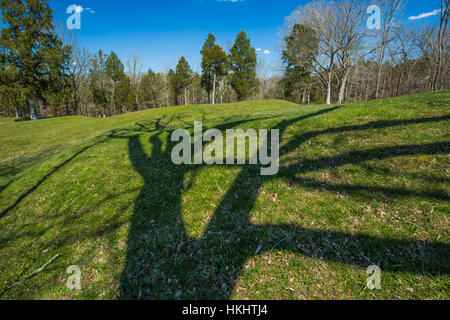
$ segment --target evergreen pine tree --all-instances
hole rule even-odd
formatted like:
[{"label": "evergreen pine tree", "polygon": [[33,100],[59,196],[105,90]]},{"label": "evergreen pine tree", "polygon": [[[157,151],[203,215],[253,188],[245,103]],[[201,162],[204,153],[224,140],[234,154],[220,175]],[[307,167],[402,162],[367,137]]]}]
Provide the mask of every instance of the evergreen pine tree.
[{"label": "evergreen pine tree", "polygon": [[218,81],[228,74],[229,68],[229,61],[227,55],[220,46],[215,44],[215,37],[211,34],[209,34],[201,52],[202,56],[202,84],[203,88],[207,91],[208,95],[208,103],[211,103],[211,92],[212,94],[212,104],[215,104],[216,90],[216,86]]},{"label": "evergreen pine tree", "polygon": [[65,75],[71,47],[63,46],[62,41],[54,34],[53,12],[50,8],[47,0],[1,0],[0,5],[1,18],[4,24],[0,36],[0,51],[1,59],[7,65],[17,71],[14,84],[22,89],[26,94],[29,107],[29,113],[32,120],[37,119],[36,102],[45,102],[45,92],[52,90]]},{"label": "evergreen pine tree", "polygon": [[239,101],[242,101],[246,99],[257,92],[259,83],[256,72],[257,62],[256,50],[251,45],[250,41],[244,31],[241,31],[238,35],[234,44],[230,51],[231,72],[231,85],[235,91]]},{"label": "evergreen pine tree", "polygon": [[192,80],[192,75],[193,73],[189,64],[185,58],[181,57],[176,67],[175,72],[171,74],[171,82],[172,86],[175,96],[176,104],[179,105],[180,103],[180,95],[184,94],[184,104],[187,105],[187,90]]}]

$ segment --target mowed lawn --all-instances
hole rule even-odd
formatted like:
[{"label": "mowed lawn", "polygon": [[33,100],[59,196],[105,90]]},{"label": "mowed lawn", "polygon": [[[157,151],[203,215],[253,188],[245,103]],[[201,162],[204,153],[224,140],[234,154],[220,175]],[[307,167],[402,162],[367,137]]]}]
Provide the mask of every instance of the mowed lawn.
[{"label": "mowed lawn", "polygon": [[[450,164],[450,91],[446,91],[342,106],[302,106],[282,101],[258,101],[210,106],[206,105],[155,109],[104,119],[66,117],[28,122],[0,118],[0,299],[446,299],[450,298],[449,176]],[[171,131],[184,127],[192,132],[195,120],[203,120],[204,129],[279,129],[281,134],[281,167],[277,176],[262,177],[258,166],[173,166],[170,156],[174,144],[170,141]],[[82,290],[70,291],[66,286],[67,266],[80,266]],[[381,290],[366,289],[367,269],[372,264],[382,268]],[[38,275],[9,290],[3,288],[25,277],[57,254],[62,256]]]}]

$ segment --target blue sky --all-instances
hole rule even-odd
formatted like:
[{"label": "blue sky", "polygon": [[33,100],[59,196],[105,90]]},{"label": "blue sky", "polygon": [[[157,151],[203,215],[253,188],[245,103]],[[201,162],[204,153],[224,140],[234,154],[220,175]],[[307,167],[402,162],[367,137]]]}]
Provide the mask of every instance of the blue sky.
[{"label": "blue sky", "polygon": [[[173,67],[179,57],[185,56],[195,71],[200,71],[200,50],[208,33],[214,33],[219,44],[226,48],[232,45],[239,30],[245,30],[251,39],[253,47],[262,49],[258,53],[259,57],[268,64],[277,65],[280,55],[278,47],[280,40],[279,34],[285,18],[300,5],[305,4],[309,0],[221,0],[157,0],[129,0],[125,1],[97,0],[50,0],[50,5],[55,11],[55,19],[65,22],[68,16],[66,12],[67,7],[73,4],[92,9],[95,13],[85,10],[82,14],[82,28],[76,32],[81,40],[81,45],[94,52],[101,49],[107,52],[114,51],[124,60],[129,55],[137,53],[143,61],[145,70],[151,67],[154,71],[163,71],[168,67]],[[405,19],[435,10],[439,8],[440,0],[410,0],[406,8]],[[438,16],[433,16],[413,21],[415,23],[432,23]]]}]

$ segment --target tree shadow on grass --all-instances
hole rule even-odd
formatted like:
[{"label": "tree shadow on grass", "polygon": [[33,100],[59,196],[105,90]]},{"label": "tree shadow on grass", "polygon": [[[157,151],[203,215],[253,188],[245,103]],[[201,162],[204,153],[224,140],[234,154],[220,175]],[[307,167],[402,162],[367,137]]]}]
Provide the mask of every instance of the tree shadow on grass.
[{"label": "tree shadow on grass", "polygon": [[[49,173],[48,173],[43,177],[35,184],[30,188],[19,196],[15,202],[10,206],[0,213],[0,219],[4,217],[14,209],[26,198],[34,192],[48,179],[62,168],[68,164],[80,155],[86,151],[94,147],[104,141],[99,141],[83,148],[61,163],[57,166],[52,168]],[[0,190],[3,191],[7,186]]]},{"label": "tree shadow on grass", "polygon": [[13,182],[11,181],[7,182],[6,184],[2,185],[0,185],[0,195],[7,187],[8,189],[9,185]]},{"label": "tree shadow on grass", "polygon": [[[260,253],[269,251],[275,246],[302,255],[364,268],[371,264],[378,264],[382,259],[384,271],[417,274],[448,275],[449,245],[445,243],[400,239],[386,239],[357,234],[356,235],[339,232],[327,232],[302,228],[295,225],[254,225],[250,220],[250,215],[261,188],[272,179],[286,179],[292,183],[323,190],[333,190],[355,196],[365,196],[369,199],[374,193],[395,194],[402,196],[426,197],[446,201],[450,198],[447,193],[425,192],[396,188],[350,185],[331,185],[317,181],[300,180],[295,175],[350,164],[360,164],[370,160],[378,160],[407,155],[436,155],[449,153],[449,142],[431,144],[391,147],[355,151],[333,157],[324,157],[317,159],[305,159],[280,171],[276,177],[261,177],[259,166],[243,166],[241,171],[216,210],[202,239],[195,239],[189,236],[185,229],[181,204],[183,192],[189,188],[202,166],[174,166],[170,159],[171,146],[170,137],[170,125],[178,119],[174,117],[138,122],[135,128],[112,131],[108,137],[81,150],[53,169],[31,188],[19,196],[13,205],[0,214],[0,218],[9,213],[53,175],[83,152],[108,139],[127,139],[130,158],[134,168],[144,180],[144,185],[136,201],[129,234],[126,262],[120,281],[120,299],[229,299],[246,259],[255,255],[256,247],[260,244],[265,245]],[[281,154],[286,154],[297,149],[301,144],[319,135],[443,121],[447,121],[450,117],[435,117],[422,119],[372,122],[362,126],[349,126],[313,131],[294,138],[281,150]],[[337,107],[282,122],[276,127],[283,133],[288,127],[309,118],[333,112]],[[230,123],[216,127],[223,131],[258,119],[238,119],[232,117],[227,119],[219,119]],[[100,230],[91,236],[97,236],[119,228],[120,224],[113,221],[112,225]],[[150,136],[151,156],[145,153],[141,138]],[[0,247],[5,246],[11,239],[0,242]],[[72,242],[69,237],[61,241]],[[184,185],[187,176],[191,181]],[[193,124],[183,123],[186,127]]]},{"label": "tree shadow on grass", "polygon": [[[448,257],[450,246],[445,243],[400,239],[385,239],[364,235],[306,229],[291,225],[254,225],[250,220],[250,215],[262,186],[271,179],[288,178],[294,183],[303,183],[293,178],[295,174],[352,164],[359,164],[369,160],[421,154],[448,154],[449,142],[421,145],[404,146],[357,151],[330,158],[307,159],[280,171],[276,177],[261,177],[259,166],[243,166],[241,171],[215,211],[202,239],[195,239],[189,236],[185,229],[181,205],[185,179],[188,174],[196,175],[202,166],[172,165],[170,154],[173,145],[170,141],[171,131],[167,131],[164,144],[162,134],[156,132],[166,130],[157,124],[155,133],[150,137],[151,151],[150,157],[145,153],[139,134],[123,135],[119,132],[114,133],[115,137],[128,139],[128,146],[132,165],[144,180],[144,185],[135,203],[129,234],[126,261],[120,280],[120,299],[229,299],[246,260],[254,255],[259,244],[266,244],[260,253],[272,250],[275,243],[278,248],[314,258],[341,263],[357,267],[364,267],[386,261],[383,266],[387,272],[405,272],[415,274],[449,274]],[[362,126],[350,126],[311,132],[292,139],[281,151],[282,155],[294,150],[307,140],[322,134],[345,132],[449,120],[447,117],[404,121],[389,121],[375,122]],[[303,120],[332,112],[338,108],[331,108],[322,111],[282,122],[277,127],[282,135],[288,127]],[[361,191],[363,186],[333,186],[343,189],[350,194]],[[216,128],[222,130],[240,125],[243,121]],[[382,192],[393,192],[408,193],[408,190],[390,190],[386,187]],[[326,189],[324,185],[316,183],[316,187]],[[367,187],[368,191],[381,191]],[[448,195],[441,198],[448,202]],[[144,132],[149,128],[141,127]],[[431,194],[423,196],[438,196]]]}]

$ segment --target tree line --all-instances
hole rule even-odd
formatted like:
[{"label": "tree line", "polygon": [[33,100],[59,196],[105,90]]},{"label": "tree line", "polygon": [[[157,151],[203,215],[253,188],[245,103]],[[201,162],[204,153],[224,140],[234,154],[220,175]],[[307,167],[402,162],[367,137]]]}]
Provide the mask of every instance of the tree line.
[{"label": "tree line", "polygon": [[217,44],[214,36],[209,34],[201,51],[202,57],[202,74],[194,72],[185,57],[180,58],[175,68],[163,73],[158,73],[151,70],[145,73],[141,73],[142,66],[137,56],[133,56],[125,62],[126,67],[115,52],[106,53],[100,49],[95,55],[78,47],[67,30],[57,30],[53,23],[51,10],[46,0],[5,0],[0,3],[2,11],[2,20],[6,26],[1,29],[0,70],[0,107],[3,115],[35,119],[39,116],[80,115],[99,117],[113,116],[127,112],[172,105],[242,101],[255,95],[258,91],[258,80],[256,74],[257,60],[256,51],[251,45],[250,40],[244,31],[240,32],[228,53]]},{"label": "tree line", "polygon": [[217,43],[214,35],[209,34],[201,50],[201,73],[194,72],[185,57],[180,58],[175,68],[162,72],[142,71],[142,63],[137,55],[132,55],[123,63],[115,52],[107,53],[101,50],[94,54],[79,46],[70,32],[54,25],[53,13],[46,0],[1,0],[0,5],[3,24],[0,35],[0,115],[35,119],[44,116],[79,115],[97,117],[106,117],[139,110],[175,105],[210,104],[259,99],[285,99],[304,104],[315,103],[340,103],[367,100],[449,88],[449,39],[447,29],[449,14],[449,0],[441,0],[440,23],[421,26],[402,22],[402,14],[407,0],[380,0],[378,4],[381,10],[380,28],[371,30],[367,26],[369,1],[357,0],[313,1],[295,10],[286,20],[286,29],[281,48],[282,65],[273,76],[275,66],[268,66],[257,59],[256,51],[246,33],[242,31],[238,34],[232,46],[226,50]]},{"label": "tree line", "polygon": [[329,104],[333,102],[342,103],[352,101],[362,101],[449,88],[449,36],[447,30],[449,15],[449,0],[440,0],[439,24],[418,24],[410,21],[406,23],[402,17],[407,0],[378,0],[381,20],[379,28],[371,29],[367,26],[368,15],[367,10],[371,2],[362,0],[336,0],[334,1],[315,1],[300,7],[287,18],[287,34],[284,38],[282,53],[284,76],[273,84],[275,91],[278,84],[279,95],[301,103],[307,103],[312,100]]}]

